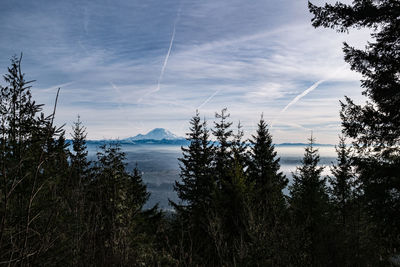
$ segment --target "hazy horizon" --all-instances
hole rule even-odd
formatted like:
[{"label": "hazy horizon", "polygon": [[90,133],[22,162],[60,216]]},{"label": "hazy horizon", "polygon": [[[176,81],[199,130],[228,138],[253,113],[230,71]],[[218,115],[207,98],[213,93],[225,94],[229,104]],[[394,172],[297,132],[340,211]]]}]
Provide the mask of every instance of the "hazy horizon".
[{"label": "hazy horizon", "polygon": [[[181,181],[178,159],[182,157],[182,152],[179,145],[130,145],[122,144],[121,148],[126,154],[127,171],[131,171],[136,165],[142,174],[142,178],[148,189],[151,194],[149,200],[145,206],[149,208],[158,203],[160,204],[160,207],[167,210],[171,208],[168,204],[168,199],[178,201],[176,193],[173,189],[174,181]],[[292,182],[292,177],[291,173],[295,171],[297,166],[301,166],[301,160],[304,154],[304,147],[300,146],[276,146],[277,157],[280,157],[280,171],[288,177],[290,185]],[[336,153],[334,147],[317,147],[320,155],[320,166],[324,166],[323,177],[330,174],[329,167],[336,162]],[[101,151],[98,145],[88,144],[89,159],[94,160],[97,152]],[[288,188],[283,191],[288,195]]]},{"label": "hazy horizon", "polygon": [[[187,138],[186,134],[183,136],[176,135],[172,132],[167,129],[161,128],[154,128],[147,132],[139,133],[135,135],[129,136],[126,138],[120,138],[98,139],[87,139],[87,141],[91,142],[112,141],[117,141],[130,140],[130,138],[139,136],[142,138],[137,140],[132,140],[134,143],[134,141],[143,140],[156,140],[160,141],[165,140],[182,140]],[[170,139],[171,138],[159,138],[155,139],[151,138],[146,138],[146,135],[156,129],[160,129],[165,130],[170,133],[175,135],[175,137]],[[288,144],[289,146],[298,144],[301,145],[306,145],[309,143],[309,139],[308,139],[301,142],[291,142],[273,143],[276,145],[283,145]],[[324,143],[316,142],[316,145],[327,145],[334,146],[338,144],[332,143]],[[211,143],[216,141],[215,137],[211,134],[210,139]],[[250,142],[248,141],[252,138],[244,138],[243,141],[246,142]],[[167,144],[165,145],[180,146],[180,144],[175,144],[171,143],[173,144]],[[145,143],[139,144],[138,142],[138,145],[148,145],[152,143]],[[73,140],[68,138],[67,138],[69,140]],[[161,145],[161,142],[160,144],[157,145]]]}]

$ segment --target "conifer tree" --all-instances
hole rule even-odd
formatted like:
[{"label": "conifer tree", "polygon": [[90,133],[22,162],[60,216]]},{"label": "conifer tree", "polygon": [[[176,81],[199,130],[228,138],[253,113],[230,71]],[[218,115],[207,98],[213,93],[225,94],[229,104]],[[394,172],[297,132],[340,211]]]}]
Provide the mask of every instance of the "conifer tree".
[{"label": "conifer tree", "polygon": [[161,241],[159,228],[163,221],[163,216],[157,205],[154,206],[148,209],[144,209],[144,206],[150,196],[146,186],[143,182],[141,173],[136,163],[133,173],[129,175],[127,183],[127,194],[126,205],[128,208],[126,212],[128,232],[127,252],[125,256],[126,260],[124,261],[129,265],[160,265],[160,262],[168,262],[168,254],[165,253],[160,246]]},{"label": "conifer tree", "polygon": [[102,151],[98,152],[97,156],[98,158],[95,182],[92,199],[96,203],[94,214],[96,221],[92,224],[97,225],[94,231],[96,241],[94,259],[101,265],[113,265],[126,264],[124,255],[126,255],[129,234],[128,223],[131,218],[129,212],[129,208],[126,200],[128,199],[127,190],[129,175],[126,171],[125,155],[121,150],[120,143],[113,143],[113,144],[101,146]]},{"label": "conifer tree", "polygon": [[321,173],[324,167],[317,167],[320,159],[317,149],[314,147],[315,139],[311,136],[302,161],[302,166],[298,167],[295,173],[293,173],[293,183],[289,188],[291,197],[290,200],[290,207],[292,212],[295,228],[294,228],[298,246],[296,263],[305,266],[317,266],[326,264],[327,257],[326,242],[324,233],[327,226],[328,198],[325,185],[326,179],[321,177]]},{"label": "conifer tree", "polygon": [[207,263],[209,265],[225,265],[229,266],[244,265],[249,262],[250,249],[249,222],[251,216],[250,199],[253,188],[243,167],[243,156],[235,152],[234,146],[232,155],[233,157],[226,168],[225,179],[220,181],[220,187],[216,188],[214,195],[213,201],[208,209],[207,217],[208,221],[208,230],[211,237],[211,243],[214,245],[216,254],[211,262]]},{"label": "conifer tree", "polygon": [[157,205],[149,210],[143,208],[149,197],[146,186],[143,182],[139,169],[136,166],[130,174],[126,169],[126,157],[125,153],[121,151],[121,145],[117,141],[110,144],[105,144],[101,146],[101,150],[97,155],[97,160],[95,168],[95,175],[89,186],[90,216],[90,238],[92,241],[91,260],[98,265],[116,265],[121,266],[144,265],[157,265],[159,260],[163,258],[164,254],[157,251],[157,247],[154,243],[157,239],[156,232],[160,223],[162,216],[158,209]]},{"label": "conifer tree", "polygon": [[[209,224],[218,223],[219,235],[219,244],[217,248],[220,255],[220,259],[226,261],[234,256],[232,253],[234,250],[232,246],[236,242],[235,237],[239,236],[241,220],[240,221],[237,213],[241,205],[238,200],[243,197],[233,194],[243,192],[237,189],[234,183],[242,181],[240,171],[243,167],[233,153],[233,141],[234,135],[231,127],[233,123],[228,121],[231,114],[227,113],[227,108],[223,108],[220,113],[215,113],[214,129],[211,130],[216,140],[216,145],[214,153],[213,168],[213,172],[216,182],[215,200],[214,203],[215,210],[213,215],[209,220]],[[233,219],[237,223],[232,223]]]},{"label": "conifer tree", "polygon": [[[54,238],[52,245],[48,247],[48,251],[36,259],[33,265],[41,264],[48,265],[55,263],[59,265],[68,265],[72,263],[71,253],[69,255],[70,243],[68,241],[73,234],[67,226],[70,221],[71,215],[68,205],[68,200],[65,196],[69,184],[68,180],[69,176],[68,147],[65,138],[65,133],[63,130],[56,139],[56,135],[48,141],[46,145],[46,155],[42,165],[43,169],[42,174],[48,188],[42,188],[41,206],[37,209],[48,218],[38,223],[38,227],[44,227],[48,224],[50,236]],[[46,243],[40,239],[41,244]],[[45,211],[50,207],[50,211]]]},{"label": "conifer tree", "polygon": [[202,124],[198,111],[190,122],[191,127],[186,139],[190,142],[188,148],[182,147],[183,157],[179,159],[180,163],[181,176],[182,182],[175,182],[175,188],[179,197],[184,203],[184,209],[190,210],[203,209],[209,205],[210,201],[211,193],[213,189],[214,181],[211,175],[211,165],[213,158],[213,147],[210,143],[209,138],[209,132],[205,120]]},{"label": "conifer tree", "polygon": [[217,143],[215,150],[215,156],[214,160],[215,168],[215,174],[217,178],[217,182],[218,186],[221,186],[222,181],[228,179],[227,174],[227,169],[230,165],[232,161],[232,143],[233,131],[229,128],[232,126],[232,122],[227,121],[231,115],[227,112],[227,108],[222,109],[220,114],[218,113],[215,114],[215,118],[220,120],[214,122],[215,129],[211,130],[216,139]]},{"label": "conifer tree", "polygon": [[244,133],[242,129],[243,126],[241,124],[239,120],[237,127],[237,132],[233,135],[232,150],[233,158],[237,160],[240,165],[245,169],[249,164],[249,159],[247,151],[248,145],[246,144],[246,140],[243,140]]},{"label": "conifer tree", "polygon": [[62,129],[56,129],[53,125],[55,107],[52,115],[45,117],[40,106],[32,100],[30,84],[34,81],[26,81],[21,69],[21,58],[13,57],[7,74],[3,76],[7,86],[1,86],[1,102],[0,106],[1,126],[0,130],[1,142],[1,167],[0,216],[0,262],[21,265],[35,265],[39,259],[45,264],[51,261],[57,261],[49,251],[54,248],[55,237],[59,234],[57,225],[58,215],[57,211],[60,203],[58,196],[58,186],[66,165],[65,142]]},{"label": "conifer tree", "polygon": [[130,204],[128,204],[133,213],[132,215],[134,216],[142,211],[144,204],[146,203],[150,196],[150,194],[147,190],[146,186],[143,182],[142,177],[138,168],[137,163],[135,167],[133,170],[132,175],[129,176],[128,185],[128,200]]},{"label": "conifer tree", "polygon": [[309,8],[314,17],[312,21],[314,27],[328,27],[343,32],[353,28],[368,28],[372,30],[371,37],[372,41],[368,42],[364,50],[354,48],[344,42],[345,61],[349,63],[352,69],[360,73],[364,77],[361,81],[361,87],[365,89],[363,93],[368,99],[365,105],[355,104],[348,96],[342,103],[341,116],[345,134],[355,140],[353,144],[357,153],[354,160],[361,183],[361,188],[364,193],[365,205],[370,216],[371,223],[370,228],[375,228],[375,236],[374,241],[380,248],[375,249],[375,256],[384,262],[392,255],[398,254],[400,247],[400,215],[398,211],[400,207],[399,201],[400,189],[400,114],[399,110],[400,102],[400,77],[399,73],[400,65],[400,29],[399,25],[400,1],[384,0],[371,1],[367,0],[356,0],[349,4],[337,3],[333,5],[329,4],[319,8],[309,2]]},{"label": "conifer tree", "polygon": [[220,243],[226,245],[220,245],[219,252],[224,260],[219,264],[226,264],[230,265],[243,264],[248,260],[249,248],[249,216],[251,216],[250,205],[250,197],[252,189],[252,185],[249,181],[246,171],[248,163],[248,159],[246,151],[247,147],[243,138],[244,135],[240,121],[237,127],[237,132],[235,135],[230,128],[233,123],[227,121],[230,115],[226,114],[227,110],[223,109],[220,114],[216,113],[216,119],[221,119],[215,122],[215,129],[213,133],[218,142],[215,154],[215,173],[218,178],[219,186],[216,192],[216,209],[219,215],[215,217],[219,223],[220,235]]},{"label": "conifer tree", "polygon": [[80,263],[87,263],[87,257],[83,257],[88,252],[84,250],[87,248],[87,235],[88,225],[86,219],[88,208],[86,195],[91,176],[90,162],[87,157],[88,153],[86,143],[86,129],[83,125],[78,114],[77,120],[72,127],[72,152],[69,153],[70,161],[70,169],[69,178],[63,192],[67,201],[67,207],[65,207],[70,213],[69,217],[71,221],[68,222],[70,227],[67,231],[71,232],[70,242],[72,243],[67,246],[72,250],[71,261],[72,259],[71,265],[77,265]]},{"label": "conifer tree", "polygon": [[335,148],[337,153],[337,165],[332,165],[331,171],[333,176],[329,177],[329,181],[331,185],[332,189],[331,193],[333,205],[337,209],[338,217],[342,226],[345,227],[348,214],[350,211],[349,206],[351,201],[354,196],[353,194],[354,182],[353,180],[354,176],[352,169],[351,148],[346,146],[345,137],[341,136],[340,141],[338,147]]},{"label": "conifer tree", "polygon": [[70,153],[72,169],[77,173],[76,179],[77,177],[78,181],[74,181],[74,183],[80,184],[83,177],[88,171],[89,165],[90,164],[87,158],[88,154],[86,142],[86,135],[87,137],[86,129],[83,125],[78,114],[77,120],[74,124],[72,128],[73,133],[72,134],[72,149],[74,153]]},{"label": "conifer tree", "polygon": [[250,155],[251,162],[248,171],[251,178],[254,183],[257,190],[257,200],[255,201],[262,203],[262,206],[265,207],[268,212],[272,212],[272,209],[278,207],[283,210],[284,206],[284,197],[282,191],[286,186],[288,182],[287,178],[280,171],[280,163],[279,165],[280,158],[278,158],[272,141],[272,137],[268,130],[267,125],[262,116],[258,124],[257,135],[252,135]]},{"label": "conifer tree", "polygon": [[217,212],[219,212],[221,241],[225,246],[221,247],[223,256],[223,262],[220,262],[220,265],[228,265],[232,266],[248,264],[250,249],[249,242],[251,242],[249,228],[249,218],[251,215],[251,208],[250,199],[253,187],[248,181],[248,177],[243,168],[241,159],[235,152],[233,156],[234,157],[227,172],[227,176],[229,179],[221,181],[222,187],[217,196]]},{"label": "conifer tree", "polygon": [[72,152],[69,152],[64,130],[53,125],[58,97],[57,93],[53,114],[46,117],[41,111],[41,107],[32,100],[29,82],[25,81],[24,75],[21,71],[21,58],[13,57],[8,73],[4,76],[7,86],[0,86],[0,182],[0,265],[17,266],[67,266],[116,265],[121,266],[144,265],[159,265],[162,260],[168,259],[154,243],[162,216],[156,207],[144,211],[143,206],[149,195],[136,167],[131,175],[125,169],[125,156],[118,146],[103,147],[103,151],[98,154],[94,172],[87,159],[86,134],[79,117],[73,128]]},{"label": "conifer tree", "polygon": [[280,265],[284,264],[280,258],[284,253],[284,246],[285,240],[284,231],[285,227],[286,201],[282,191],[286,186],[288,182],[287,178],[280,171],[279,158],[273,144],[272,137],[262,116],[261,115],[256,134],[252,136],[250,150],[249,154],[250,162],[248,169],[249,178],[254,187],[252,198],[252,205],[254,220],[254,225],[252,230],[254,233],[254,252],[253,257],[265,263],[268,259],[272,265]]},{"label": "conifer tree", "polygon": [[360,201],[360,197],[357,192],[358,186],[352,164],[352,148],[346,145],[344,136],[339,136],[339,145],[335,147],[337,155],[337,163],[331,167],[332,176],[329,176],[330,190],[330,196],[332,207],[330,220],[333,225],[331,234],[334,247],[331,251],[334,256],[334,261],[336,265],[344,266],[367,265],[368,254],[362,252],[360,245],[360,235],[361,211],[359,208]]},{"label": "conifer tree", "polygon": [[[179,219],[177,227],[181,231],[185,231],[184,238],[192,240],[195,245],[191,254],[197,255],[204,259],[212,257],[209,244],[207,224],[207,217],[213,201],[215,189],[215,178],[212,174],[212,165],[214,148],[209,139],[209,131],[207,128],[206,121],[202,122],[197,111],[190,121],[190,131],[187,135],[186,139],[190,142],[188,148],[181,147],[183,157],[179,159],[180,163],[180,173],[181,181],[176,181],[174,188],[182,202],[181,204],[172,203],[178,213]],[[193,244],[184,244],[185,249],[190,250],[189,248]]]}]

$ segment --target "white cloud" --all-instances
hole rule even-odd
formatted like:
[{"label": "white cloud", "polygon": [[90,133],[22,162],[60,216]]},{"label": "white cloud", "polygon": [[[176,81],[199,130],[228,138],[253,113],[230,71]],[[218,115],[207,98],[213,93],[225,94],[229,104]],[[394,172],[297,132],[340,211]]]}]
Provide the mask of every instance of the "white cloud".
[{"label": "white cloud", "polygon": [[[255,1],[254,5],[248,5],[241,1],[212,1],[190,2],[182,1],[182,11],[180,22],[176,23],[180,2],[159,3],[163,7],[135,2],[117,1],[111,5],[87,3],[81,7],[70,8],[69,3],[59,4],[66,14],[51,14],[39,8],[6,29],[4,22],[0,28],[9,34],[10,39],[0,41],[0,51],[5,57],[12,50],[7,42],[11,40],[16,44],[14,48],[24,50],[26,57],[25,72],[38,81],[33,93],[37,100],[51,107],[55,96],[55,88],[61,87],[60,103],[56,120],[60,124],[73,122],[76,114],[80,113],[89,130],[89,138],[125,137],[149,130],[153,127],[164,127],[182,136],[186,130],[188,121],[197,107],[211,121],[215,111],[228,106],[234,121],[240,120],[248,130],[254,130],[261,112],[269,122],[278,120],[273,129],[277,141],[303,141],[311,129],[322,134],[322,142],[334,142],[340,125],[338,100],[345,95],[358,98],[360,91],[359,84],[360,76],[347,67],[337,72],[344,64],[342,46],[344,40],[359,47],[368,40],[367,31],[352,31],[350,35],[340,34],[330,30],[312,28],[305,1]],[[284,114],[279,114],[291,101],[314,83],[321,80],[327,80],[288,108]],[[7,20],[19,18],[22,14],[2,11],[2,18]],[[78,16],[76,21],[70,19],[74,16]]]}]

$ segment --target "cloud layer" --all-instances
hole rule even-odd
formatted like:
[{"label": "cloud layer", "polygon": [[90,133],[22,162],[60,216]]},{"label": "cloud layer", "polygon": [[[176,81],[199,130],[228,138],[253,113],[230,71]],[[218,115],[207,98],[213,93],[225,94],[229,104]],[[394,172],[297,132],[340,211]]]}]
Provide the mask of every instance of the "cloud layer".
[{"label": "cloud layer", "polygon": [[214,112],[228,106],[234,122],[241,121],[248,136],[253,133],[261,113],[270,123],[274,122],[272,131],[276,142],[304,142],[312,129],[319,142],[335,143],[340,130],[339,101],[345,94],[360,101],[359,76],[345,65],[341,48],[344,39],[354,46],[361,46],[369,39],[366,31],[355,31],[348,34],[339,34],[330,30],[312,28],[306,2],[289,0],[254,1],[250,4],[239,0],[205,1],[184,0],[168,1],[62,1],[19,1],[3,0],[0,11],[0,31],[5,38],[0,39],[0,66],[4,74],[9,63],[10,56],[24,52],[23,67],[28,77],[37,80],[33,92],[38,102],[45,103],[50,111],[57,88],[61,87],[60,100],[56,122],[71,124],[79,113],[89,131],[88,137],[93,139],[106,138],[122,138],[145,132],[156,127],[164,127],[179,135],[183,135],[187,131],[188,121],[197,108],[212,123]]}]

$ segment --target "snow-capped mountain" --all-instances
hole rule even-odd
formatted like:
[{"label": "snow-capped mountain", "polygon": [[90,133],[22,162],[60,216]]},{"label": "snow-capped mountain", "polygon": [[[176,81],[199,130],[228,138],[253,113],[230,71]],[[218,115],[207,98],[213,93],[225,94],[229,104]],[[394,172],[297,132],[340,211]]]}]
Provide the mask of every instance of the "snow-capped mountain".
[{"label": "snow-capped mountain", "polygon": [[130,137],[125,140],[129,140],[132,141],[145,140],[171,140],[182,139],[171,132],[165,129],[161,128],[156,128],[145,134],[139,134],[133,137]]}]

